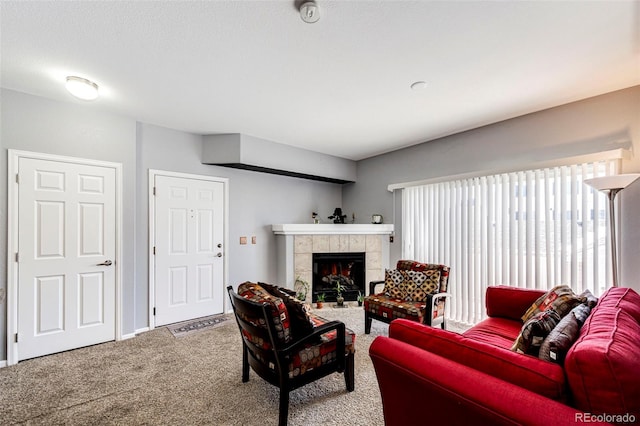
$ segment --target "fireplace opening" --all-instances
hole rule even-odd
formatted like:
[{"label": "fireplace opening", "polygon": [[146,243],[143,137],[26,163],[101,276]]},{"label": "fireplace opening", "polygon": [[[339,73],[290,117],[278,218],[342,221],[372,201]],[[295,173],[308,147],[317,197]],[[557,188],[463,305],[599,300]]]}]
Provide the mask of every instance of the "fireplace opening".
[{"label": "fireplace opening", "polygon": [[365,294],[365,252],[352,252],[350,253],[313,253],[312,302],[316,302],[319,294],[325,294],[325,302],[332,302],[336,301],[337,293],[335,289],[335,282],[338,281],[344,288],[342,295],[346,301],[353,301],[357,300],[358,292]]}]

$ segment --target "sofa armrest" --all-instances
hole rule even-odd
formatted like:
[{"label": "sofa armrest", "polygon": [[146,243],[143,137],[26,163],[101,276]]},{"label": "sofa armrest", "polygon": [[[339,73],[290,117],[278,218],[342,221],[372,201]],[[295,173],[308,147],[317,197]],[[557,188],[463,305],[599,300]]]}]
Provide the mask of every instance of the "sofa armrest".
[{"label": "sofa armrest", "polygon": [[472,368],[537,393],[551,399],[562,401],[566,399],[567,387],[564,371],[560,365],[542,360],[535,357],[521,354],[469,338],[454,332],[426,326],[415,322],[401,319],[392,322],[389,329],[389,337],[441,356],[455,362]]},{"label": "sofa armrest", "polygon": [[536,300],[546,292],[542,290],[527,289],[505,286],[490,286],[487,288],[485,301],[486,305],[486,312],[489,317],[501,317],[521,321],[521,317]]},{"label": "sofa armrest", "polygon": [[563,404],[453,361],[400,341],[379,335],[371,344],[369,354],[373,362],[382,398],[385,426],[419,424],[466,425],[516,425],[533,424],[576,425],[577,420],[585,417],[584,413]]}]

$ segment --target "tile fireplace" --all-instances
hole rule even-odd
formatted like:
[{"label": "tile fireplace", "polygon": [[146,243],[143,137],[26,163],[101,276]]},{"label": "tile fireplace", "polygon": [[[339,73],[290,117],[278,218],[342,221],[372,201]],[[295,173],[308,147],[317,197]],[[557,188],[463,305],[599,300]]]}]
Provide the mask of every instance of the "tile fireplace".
[{"label": "tile fireplace", "polygon": [[[331,268],[325,276],[326,280],[336,279],[333,275],[343,276],[342,280],[354,279],[354,284],[349,286],[349,293],[344,295],[346,300],[355,300],[359,288],[366,295],[369,281],[384,279],[384,269],[389,267],[389,237],[393,232],[393,225],[389,224],[285,224],[271,226],[276,238],[278,265],[278,283],[292,289],[297,276],[303,279],[313,288],[307,296],[307,302],[315,302],[318,292],[325,292],[328,301],[335,300],[335,292],[325,288],[319,281],[314,288],[314,255],[326,256],[322,262],[326,264],[346,256],[363,255],[362,260],[346,259],[327,267]],[[315,270],[317,274],[321,274],[320,266],[316,265]],[[355,262],[351,270],[349,266],[350,262]],[[361,272],[356,271],[362,265]],[[316,276],[316,280],[324,278]]]}]

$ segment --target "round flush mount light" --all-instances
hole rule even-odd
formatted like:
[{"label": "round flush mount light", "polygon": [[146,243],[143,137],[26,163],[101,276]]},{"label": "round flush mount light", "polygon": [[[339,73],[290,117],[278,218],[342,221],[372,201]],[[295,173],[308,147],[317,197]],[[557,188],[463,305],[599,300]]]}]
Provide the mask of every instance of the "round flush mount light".
[{"label": "round flush mount light", "polygon": [[317,22],[320,18],[319,8],[315,2],[310,1],[303,3],[300,7],[300,12],[301,18],[304,22],[309,23],[313,23]]},{"label": "round flush mount light", "polygon": [[74,96],[80,99],[85,100],[95,100],[98,96],[98,85],[90,80],[81,77],[75,76],[67,76],[66,79],[66,89]]},{"label": "round flush mount light", "polygon": [[423,81],[417,81],[410,85],[412,90],[417,91],[423,90],[426,89],[427,85],[427,83]]}]

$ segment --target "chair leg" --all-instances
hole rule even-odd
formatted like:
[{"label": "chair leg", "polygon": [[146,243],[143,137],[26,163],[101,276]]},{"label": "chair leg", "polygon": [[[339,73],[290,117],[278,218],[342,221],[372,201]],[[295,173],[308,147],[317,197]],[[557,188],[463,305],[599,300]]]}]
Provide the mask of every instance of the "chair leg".
[{"label": "chair leg", "polygon": [[287,426],[288,419],[289,397],[289,391],[283,388],[280,388],[279,414],[279,426]]},{"label": "chair leg", "polygon": [[365,334],[370,334],[372,322],[372,319],[366,311],[365,313]]},{"label": "chair leg", "polygon": [[242,381],[243,383],[248,382],[249,378],[249,371],[248,354],[248,350],[244,344],[243,342],[243,350],[242,371]]},{"label": "chair leg", "polygon": [[346,357],[346,367],[344,372],[346,387],[349,392],[354,391],[355,387],[354,378],[355,380],[354,373],[354,354],[348,354]]}]

